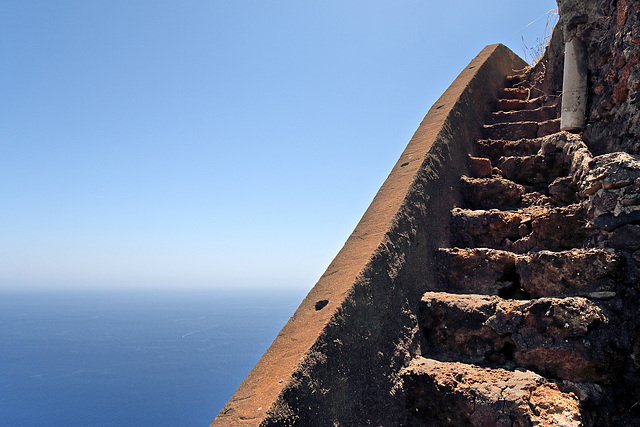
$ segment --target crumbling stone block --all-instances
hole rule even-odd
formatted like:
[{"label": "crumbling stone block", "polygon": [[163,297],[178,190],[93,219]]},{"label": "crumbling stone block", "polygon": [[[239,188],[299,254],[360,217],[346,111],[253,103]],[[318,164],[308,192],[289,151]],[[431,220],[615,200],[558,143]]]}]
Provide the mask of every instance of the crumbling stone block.
[{"label": "crumbling stone block", "polygon": [[478,247],[501,248],[505,239],[510,239],[514,241],[520,238],[519,230],[521,225],[530,218],[521,212],[500,211],[495,209],[489,210],[474,210],[455,208],[452,212],[452,226],[454,246]]},{"label": "crumbling stone block", "polygon": [[506,178],[513,181],[532,185],[541,184],[549,185],[555,178],[566,174],[564,166],[559,155],[550,155],[539,155],[511,157],[504,157],[499,160],[497,167],[502,171],[502,175]]},{"label": "crumbling stone block", "polygon": [[539,108],[544,105],[545,101],[543,97],[539,97],[528,100],[508,99],[499,99],[497,102],[497,109],[505,111],[532,110]]},{"label": "crumbling stone block", "polygon": [[507,87],[502,90],[500,97],[503,99],[513,99],[528,100],[530,96],[530,91],[526,89],[515,87]]},{"label": "crumbling stone block", "polygon": [[477,157],[469,156],[469,172],[472,177],[479,178],[490,177],[493,173],[493,167],[490,159],[486,158]]},{"label": "crumbling stone block", "polygon": [[525,187],[512,181],[500,178],[471,178],[463,176],[461,180],[461,190],[463,198],[469,207],[479,209],[504,208],[515,207],[519,205],[525,192]]},{"label": "crumbling stone block", "polygon": [[567,176],[565,177],[560,177],[555,179],[548,187],[549,194],[550,194],[554,197],[556,201],[567,203],[572,203],[576,202],[577,197],[576,195],[577,191],[577,187],[574,183],[572,177]]},{"label": "crumbling stone block", "polygon": [[555,208],[534,206],[516,211],[482,210],[473,210],[457,208],[452,211],[452,242],[454,246],[469,247],[484,247],[511,250],[518,253],[524,253],[535,248],[555,250],[562,250],[583,246],[588,236],[584,228],[586,221],[586,213],[582,205],[575,204],[564,207]]},{"label": "crumbling stone block", "polygon": [[515,140],[525,138],[536,138],[538,130],[538,122],[517,122],[515,123],[501,123],[493,125],[484,125],[483,132],[484,137],[490,139],[507,139]]},{"label": "crumbling stone block", "polygon": [[616,287],[615,282],[622,276],[622,259],[614,253],[597,249],[589,249],[583,250],[574,249],[560,252],[543,251],[516,258],[516,268],[520,287],[532,297],[581,295],[586,296],[594,292],[615,292]]},{"label": "crumbling stone block", "polygon": [[[466,294],[498,295],[504,298],[519,299],[571,296],[595,297],[599,299],[615,297],[617,291],[617,283],[623,275],[623,258],[611,250],[595,249],[574,249],[563,251],[541,251],[525,255],[516,254],[512,252],[485,248],[442,248],[435,254],[438,263],[439,287],[435,290]],[[640,248],[640,236],[634,243]]]},{"label": "crumbling stone block", "polygon": [[579,183],[581,196],[587,198],[588,218],[594,226],[609,231],[626,224],[640,221],[640,156],[633,156],[626,153],[618,152],[595,157],[589,164],[589,169]]},{"label": "crumbling stone block", "polygon": [[543,106],[533,110],[503,111],[498,111],[493,113],[489,118],[489,122],[492,124],[510,122],[516,122],[529,121],[544,122],[556,118],[558,115],[558,106]]},{"label": "crumbling stone block", "polygon": [[522,139],[517,141],[503,140],[478,140],[476,146],[479,154],[488,157],[493,160],[496,160],[503,156],[518,156],[531,155],[537,153],[540,148],[542,140],[540,139]]},{"label": "crumbling stone block", "polygon": [[551,119],[540,123],[538,128],[537,135],[539,137],[543,137],[549,135],[554,134],[560,131],[560,119]]},{"label": "crumbling stone block", "polygon": [[585,209],[580,205],[574,204],[565,207],[549,209],[537,209],[531,213],[531,220],[532,236],[536,239],[536,244],[543,248],[551,250],[563,250],[578,247],[582,247],[585,243],[587,236],[586,231],[584,227],[586,223],[586,214]]},{"label": "crumbling stone block", "polygon": [[517,255],[511,252],[485,248],[470,249],[466,248],[442,248],[435,254],[438,265],[437,270],[440,276],[441,290],[454,293],[497,295],[504,288],[512,285],[511,276],[515,271]]},{"label": "crumbling stone block", "polygon": [[428,291],[423,297],[419,307],[422,329],[426,344],[426,354],[444,361],[460,360],[468,363],[493,364],[503,365],[508,362],[533,370],[548,377],[581,382],[609,382],[611,370],[601,349],[607,339],[599,332],[610,320],[596,303],[580,297],[562,298],[543,298],[536,300],[505,300],[495,296],[473,295],[455,295]]},{"label": "crumbling stone block", "polygon": [[530,371],[511,371],[503,369],[490,369],[462,363],[441,362],[424,358],[417,358],[401,373],[408,400],[409,411],[414,417],[427,425],[450,426],[489,426],[502,427],[525,426],[553,426],[574,427],[583,426],[578,397],[574,393],[562,391],[557,385]]},{"label": "crumbling stone block", "polygon": [[550,158],[556,168],[562,168],[556,170],[557,177],[569,176],[573,178],[574,183],[578,181],[586,172],[589,168],[588,165],[593,157],[585,144],[579,136],[566,132],[558,132],[538,139],[540,145],[540,149],[536,154],[545,158]]}]

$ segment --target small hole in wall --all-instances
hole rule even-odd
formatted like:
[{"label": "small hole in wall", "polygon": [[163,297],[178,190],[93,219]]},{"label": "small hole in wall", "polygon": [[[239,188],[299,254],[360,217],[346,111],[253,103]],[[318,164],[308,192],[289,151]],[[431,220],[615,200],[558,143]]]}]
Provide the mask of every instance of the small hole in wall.
[{"label": "small hole in wall", "polygon": [[513,344],[509,342],[505,342],[501,350],[500,351],[504,356],[506,360],[512,361],[516,350],[516,346]]},{"label": "small hole in wall", "polygon": [[321,301],[317,301],[315,305],[315,310],[318,311],[324,308],[329,302],[329,300],[319,300]]},{"label": "small hole in wall", "polygon": [[475,67],[476,66],[471,66],[467,69],[474,69]]},{"label": "small hole in wall", "polygon": [[514,266],[506,268],[501,278],[496,282],[503,284],[503,287],[498,291],[498,296],[505,299],[525,300],[530,299],[530,294],[521,287],[519,274]]},{"label": "small hole in wall", "polygon": [[401,163],[400,167],[404,167],[410,164],[408,163],[410,162],[406,162],[402,164]]},{"label": "small hole in wall", "polygon": [[436,107],[436,110],[440,109],[444,107],[444,105],[440,105]]}]

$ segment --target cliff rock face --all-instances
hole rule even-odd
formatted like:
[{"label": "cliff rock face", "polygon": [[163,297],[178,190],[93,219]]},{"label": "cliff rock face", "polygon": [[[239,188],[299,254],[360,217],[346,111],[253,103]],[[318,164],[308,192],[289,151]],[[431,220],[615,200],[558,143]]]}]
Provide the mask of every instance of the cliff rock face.
[{"label": "cliff rock face", "polygon": [[540,80],[545,80],[543,90],[558,93],[562,86],[563,41],[576,36],[584,43],[587,51],[588,87],[587,124],[584,137],[590,149],[596,155],[612,152],[622,151],[632,154],[640,154],[640,117],[637,98],[640,87],[640,0],[557,0],[559,8],[560,18],[552,41],[543,64],[537,67]]}]

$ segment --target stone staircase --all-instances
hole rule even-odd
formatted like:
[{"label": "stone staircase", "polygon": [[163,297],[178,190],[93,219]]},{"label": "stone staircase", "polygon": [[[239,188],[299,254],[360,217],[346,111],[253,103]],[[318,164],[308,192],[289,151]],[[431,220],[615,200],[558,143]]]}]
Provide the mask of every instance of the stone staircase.
[{"label": "stone staircase", "polygon": [[602,246],[599,232],[588,225],[587,210],[579,195],[576,176],[579,154],[572,135],[559,131],[559,107],[557,98],[548,96],[533,97],[524,76],[511,76],[495,111],[487,118],[482,139],[476,142],[475,155],[469,158],[469,176],[462,176],[461,187],[464,205],[451,211],[451,247],[440,248],[435,256],[440,276],[437,285],[422,297],[419,308],[419,321],[422,332],[421,357],[414,359],[402,374],[409,409],[416,425],[441,426],[565,426],[598,425],[592,410],[603,398],[606,388],[619,379],[622,362],[610,336],[620,336],[619,290],[624,284],[624,260],[617,251]]},{"label": "stone staircase", "polygon": [[[554,75],[541,66],[526,75],[509,76],[505,90],[503,75],[525,64],[503,45],[489,45],[473,59],[429,111],[350,237],[280,333],[213,422],[211,426],[363,426],[640,426],[640,236],[640,157],[613,151],[593,156],[581,136],[559,131],[559,98],[543,94],[557,89],[546,77]],[[487,114],[488,103],[495,103],[495,112]]]}]

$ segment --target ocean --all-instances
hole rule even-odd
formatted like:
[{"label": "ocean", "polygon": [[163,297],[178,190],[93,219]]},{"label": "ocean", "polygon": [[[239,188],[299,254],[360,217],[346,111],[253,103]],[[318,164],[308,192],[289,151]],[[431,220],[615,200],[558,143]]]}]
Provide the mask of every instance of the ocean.
[{"label": "ocean", "polygon": [[0,426],[6,426],[208,426],[273,340],[304,297],[305,290],[263,290],[230,291],[92,292],[48,292],[0,293]]}]

